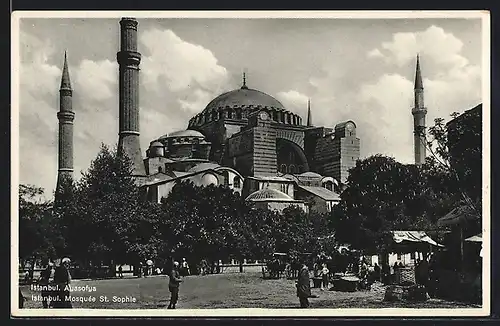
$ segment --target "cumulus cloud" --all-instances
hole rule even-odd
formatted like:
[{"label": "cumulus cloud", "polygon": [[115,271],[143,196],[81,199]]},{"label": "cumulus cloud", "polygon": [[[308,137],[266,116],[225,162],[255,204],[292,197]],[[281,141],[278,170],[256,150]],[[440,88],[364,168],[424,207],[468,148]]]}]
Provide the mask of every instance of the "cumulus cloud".
[{"label": "cumulus cloud", "polygon": [[86,100],[91,101],[101,101],[106,100],[116,95],[115,88],[114,86],[117,84],[118,69],[118,65],[116,62],[112,62],[108,60],[94,61],[86,59],[83,59],[76,70],[75,84],[74,88],[83,94],[90,95],[85,97]]},{"label": "cumulus cloud", "polygon": [[460,54],[463,47],[463,42],[451,33],[446,32],[443,28],[433,25],[425,30],[416,32],[394,33],[391,41],[382,43],[380,48],[374,49],[367,53],[369,57],[378,58],[383,58],[389,63],[393,63],[402,66],[415,59],[416,54],[419,53],[429,58],[438,64],[446,66],[464,67],[468,64],[468,60]]},{"label": "cumulus cloud", "polygon": [[366,156],[377,153],[395,157],[402,162],[410,163],[412,158],[413,148],[413,142],[411,110],[411,105],[413,97],[413,85],[411,81],[404,77],[398,74],[384,74],[374,83],[361,86],[359,96],[358,102],[360,106],[359,114],[354,118],[357,123],[362,144]]},{"label": "cumulus cloud", "polygon": [[[52,44],[49,40],[43,40],[27,33],[21,33],[20,37],[21,51],[19,108],[20,122],[19,130],[20,144],[19,152],[20,158],[20,183],[35,183],[46,190],[45,195],[48,199],[52,196],[57,177],[58,125],[57,112],[59,108],[59,90],[63,61],[63,53],[56,53]],[[117,107],[115,86],[117,73],[114,64],[107,60],[100,61],[82,60],[79,65],[69,65],[69,71],[73,89],[73,109],[75,113],[74,130],[74,141],[75,145],[74,160],[75,177],[79,178],[81,170],[86,170],[98,151],[100,143],[113,143],[117,137],[116,114],[109,109]],[[49,62],[60,61],[60,67]],[[71,64],[70,52],[68,60]]]},{"label": "cumulus cloud", "polygon": [[276,94],[277,99],[281,101],[286,108],[293,112],[303,116],[307,115],[307,105],[309,98],[308,96],[302,93],[295,90],[291,90],[287,91],[281,91]]},{"label": "cumulus cloud", "polygon": [[[435,118],[443,118],[448,120],[452,112],[462,112],[481,102],[481,70],[479,66],[469,64],[468,60],[462,55],[463,42],[452,34],[436,26],[431,26],[424,31],[409,33],[395,33],[391,42],[383,42],[380,47],[385,50],[383,54],[385,61],[398,67],[415,60],[415,54],[420,52],[425,96],[425,104],[428,109],[427,120],[427,125],[431,126]],[[413,106],[413,76],[404,76],[400,74],[384,74],[374,82],[362,85],[359,100],[366,109],[367,116],[361,116],[360,119],[370,118],[375,126],[381,126],[376,133],[376,143],[372,143],[373,137],[367,138],[369,148],[364,154],[381,153],[391,153],[401,161],[412,162],[413,158],[412,120],[409,109]]]},{"label": "cumulus cloud", "polygon": [[380,50],[376,48],[368,52],[367,57],[372,58],[382,57],[384,56],[380,51]]},{"label": "cumulus cloud", "polygon": [[209,99],[227,89],[229,82],[229,74],[226,68],[218,64],[218,60],[211,51],[199,45],[184,41],[171,30],[150,29],[143,32],[140,36],[140,41],[144,48],[144,56],[142,62],[143,80],[145,87],[164,93],[166,88],[178,98],[181,109],[185,110],[191,114],[200,111],[207,104]]}]

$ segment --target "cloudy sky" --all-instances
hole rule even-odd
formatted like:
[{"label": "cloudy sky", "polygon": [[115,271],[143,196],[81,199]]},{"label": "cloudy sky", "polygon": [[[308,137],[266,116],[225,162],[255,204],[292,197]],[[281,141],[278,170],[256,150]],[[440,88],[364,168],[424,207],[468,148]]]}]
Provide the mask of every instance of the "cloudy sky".
[{"label": "cloudy sky", "polygon": [[[351,119],[357,123],[362,158],[377,153],[390,155],[402,162],[410,163],[413,159],[412,119],[413,87],[416,54],[420,53],[425,91],[425,102],[428,109],[427,124],[431,125],[435,117],[448,118],[453,111],[461,112],[481,103],[481,21],[477,19],[299,19],[149,19],[139,18],[139,51],[143,54],[140,79],[140,112],[141,144],[144,152],[150,141],[166,133],[186,128],[188,119],[202,110],[211,99],[221,93],[241,86],[242,72],[247,71],[247,85],[276,97],[290,110],[306,118],[307,98],[311,99],[314,125],[334,126],[339,121]],[[74,143],[75,176],[86,170],[102,143],[114,146],[118,139],[118,68],[115,55],[119,47],[119,19],[24,19],[20,19],[19,157],[20,161],[19,182],[45,187],[47,197],[52,196],[56,181],[57,169],[58,92],[64,55],[67,49],[73,93],[73,108],[75,112]]]}]

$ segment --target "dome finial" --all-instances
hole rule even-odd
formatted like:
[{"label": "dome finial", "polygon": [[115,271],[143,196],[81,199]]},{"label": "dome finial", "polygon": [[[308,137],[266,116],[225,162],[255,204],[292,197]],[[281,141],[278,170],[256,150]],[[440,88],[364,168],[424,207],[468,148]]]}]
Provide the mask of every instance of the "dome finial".
[{"label": "dome finial", "polygon": [[243,75],[243,84],[241,88],[242,89],[248,89],[248,88],[246,84],[246,73],[244,70]]}]

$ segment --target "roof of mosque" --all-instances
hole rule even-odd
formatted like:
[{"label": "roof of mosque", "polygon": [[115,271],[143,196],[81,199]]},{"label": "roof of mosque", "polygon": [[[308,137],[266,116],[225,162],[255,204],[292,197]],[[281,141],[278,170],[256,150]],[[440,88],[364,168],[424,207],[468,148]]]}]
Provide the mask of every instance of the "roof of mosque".
[{"label": "roof of mosque", "polygon": [[340,200],[340,196],[336,193],[329,190],[323,187],[302,186],[300,184],[299,187],[312,194],[321,198],[325,200],[331,201],[335,201]]},{"label": "roof of mosque", "polygon": [[191,173],[193,172],[197,172],[205,170],[214,169],[220,167],[220,165],[216,163],[212,163],[208,162],[209,163],[201,163],[196,165],[187,171]]},{"label": "roof of mosque", "polygon": [[293,201],[295,200],[286,194],[278,190],[270,188],[265,188],[260,190],[259,190],[249,195],[245,200],[254,201]]},{"label": "roof of mosque", "polygon": [[309,171],[310,172],[305,172],[301,174],[297,175],[300,177],[307,177],[322,178],[323,176],[317,173]]},{"label": "roof of mosque", "polygon": [[164,146],[161,142],[157,141],[155,141],[151,143],[150,146],[151,147],[164,147]]}]

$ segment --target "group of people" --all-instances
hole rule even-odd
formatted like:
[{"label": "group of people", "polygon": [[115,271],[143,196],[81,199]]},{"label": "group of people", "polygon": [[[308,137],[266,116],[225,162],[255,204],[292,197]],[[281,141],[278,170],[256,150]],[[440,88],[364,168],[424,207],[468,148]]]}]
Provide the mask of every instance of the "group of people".
[{"label": "group of people", "polygon": [[[60,264],[55,267],[53,263],[49,262],[44,270],[41,271],[38,283],[41,288],[41,295],[43,308],[72,308],[72,304],[70,298],[70,291],[67,286],[71,281],[70,266],[71,260],[66,257],[62,259]],[[26,299],[19,288],[20,303],[19,301],[20,308],[24,308],[24,302]]]}]

